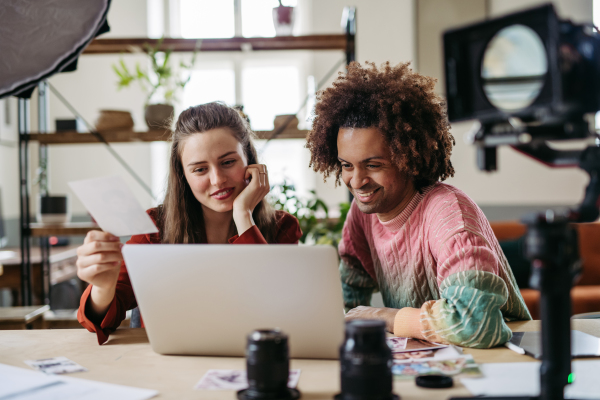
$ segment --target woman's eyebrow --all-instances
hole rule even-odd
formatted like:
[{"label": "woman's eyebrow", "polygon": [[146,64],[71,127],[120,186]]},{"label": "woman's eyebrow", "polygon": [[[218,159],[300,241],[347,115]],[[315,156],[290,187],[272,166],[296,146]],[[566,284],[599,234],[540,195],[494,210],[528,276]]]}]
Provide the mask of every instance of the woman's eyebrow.
[{"label": "woman's eyebrow", "polygon": [[[219,160],[228,156],[232,154],[237,154],[237,152],[235,151],[230,151],[218,157],[218,161]],[[190,163],[186,166],[192,166],[200,164],[207,163],[207,161],[195,161]]]},{"label": "woman's eyebrow", "polygon": [[237,152],[235,151],[232,151],[228,152],[224,154],[217,158],[220,159],[224,158],[232,154],[237,154]]}]

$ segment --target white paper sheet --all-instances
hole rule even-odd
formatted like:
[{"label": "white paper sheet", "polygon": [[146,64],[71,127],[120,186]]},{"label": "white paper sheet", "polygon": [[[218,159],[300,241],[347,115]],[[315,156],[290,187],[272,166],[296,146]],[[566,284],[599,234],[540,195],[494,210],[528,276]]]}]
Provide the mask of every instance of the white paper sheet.
[{"label": "white paper sheet", "polygon": [[0,399],[10,396],[11,400],[104,400],[108,399],[137,400],[145,400],[154,397],[159,393],[155,390],[142,389],[63,376],[50,376],[40,372],[32,371],[7,365],[0,364]]},{"label": "white paper sheet", "polygon": [[33,372],[0,364],[0,399],[19,393],[38,388],[45,387],[56,383],[58,379],[56,377],[48,376],[42,373],[30,373]]},{"label": "white paper sheet", "polygon": [[19,255],[16,252],[12,251],[0,251],[0,260],[4,260],[16,257]]},{"label": "white paper sheet", "polygon": [[117,236],[125,236],[158,232],[157,228],[136,199],[124,180],[119,175],[99,178],[69,182],[69,185],[101,228],[105,231]]},{"label": "white paper sheet", "polygon": [[[525,362],[521,363],[493,363],[480,365],[484,378],[464,378],[460,380],[470,392],[476,396],[538,396],[540,391],[539,378],[540,362]],[[600,392],[600,361],[576,361],[572,363],[572,370],[574,374],[574,383],[566,386],[565,398],[591,399],[598,399]]]}]

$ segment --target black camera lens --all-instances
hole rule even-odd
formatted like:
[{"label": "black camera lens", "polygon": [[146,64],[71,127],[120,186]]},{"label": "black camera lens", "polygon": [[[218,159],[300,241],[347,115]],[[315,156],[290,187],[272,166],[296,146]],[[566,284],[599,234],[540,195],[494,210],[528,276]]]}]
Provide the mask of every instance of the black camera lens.
[{"label": "black camera lens", "polygon": [[385,322],[376,320],[355,320],[346,323],[345,339],[340,349],[341,377],[341,393],[335,396],[335,400],[398,400],[398,396],[393,394],[393,380],[392,371],[393,359],[391,351],[386,342]]},{"label": "black camera lens", "polygon": [[256,330],[247,337],[247,345],[246,354],[248,389],[238,392],[238,399],[247,400],[255,400],[296,399],[300,397],[298,390],[288,388],[289,370],[288,336],[278,330]]}]

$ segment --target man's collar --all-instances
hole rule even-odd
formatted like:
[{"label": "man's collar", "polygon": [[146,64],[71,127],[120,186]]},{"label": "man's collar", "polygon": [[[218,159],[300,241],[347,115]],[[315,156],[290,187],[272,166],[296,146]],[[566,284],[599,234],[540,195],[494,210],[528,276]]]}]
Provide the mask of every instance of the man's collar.
[{"label": "man's collar", "polygon": [[387,230],[394,232],[399,230],[406,222],[416,208],[424,197],[434,188],[436,184],[433,184],[421,189],[420,191],[415,192],[411,200],[408,204],[397,216],[390,220],[385,222],[379,221]]}]

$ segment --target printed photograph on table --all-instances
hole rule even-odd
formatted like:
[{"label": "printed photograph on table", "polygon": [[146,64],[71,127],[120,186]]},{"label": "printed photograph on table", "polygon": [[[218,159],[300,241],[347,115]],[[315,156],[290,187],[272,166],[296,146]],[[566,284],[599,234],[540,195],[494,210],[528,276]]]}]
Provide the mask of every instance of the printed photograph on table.
[{"label": "printed photograph on table", "polygon": [[[248,387],[246,370],[211,369],[207,371],[205,375],[201,379],[194,387],[197,390],[240,390],[247,389]],[[288,387],[293,388],[297,386],[301,370],[297,369],[292,369],[290,372],[288,382]]]},{"label": "printed photograph on table", "polygon": [[65,357],[54,357],[52,358],[43,359],[35,360],[26,360],[25,363],[30,366],[30,367],[47,374],[66,374],[76,372],[85,372],[89,370]]},{"label": "printed photograph on table", "polygon": [[426,350],[424,351],[401,352],[395,353],[393,351],[393,356],[394,360],[421,360],[427,358],[433,358],[434,354],[434,350]]},{"label": "printed photograph on table", "polygon": [[412,379],[419,375],[441,374],[461,378],[465,377],[474,378],[482,376],[481,370],[470,355],[468,355],[453,359],[424,361],[415,362],[410,360],[402,362],[395,361],[391,371],[396,379]]},{"label": "printed photograph on table", "polygon": [[437,350],[449,347],[448,345],[438,344],[440,343],[429,342],[424,340],[416,339],[411,338],[407,340],[404,338],[406,342],[404,349],[393,350],[393,352],[418,352],[430,350]]},{"label": "printed photograph on table", "polygon": [[453,346],[449,346],[438,349],[418,351],[405,352],[393,353],[394,363],[421,363],[429,361],[439,361],[456,359],[464,356],[463,355],[461,350]]},{"label": "printed photograph on table", "polygon": [[386,341],[388,345],[391,349],[393,354],[394,353],[400,351],[404,351],[406,348],[408,338],[396,337],[387,337]]}]

